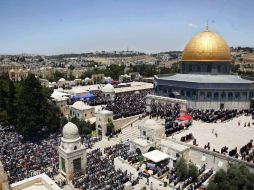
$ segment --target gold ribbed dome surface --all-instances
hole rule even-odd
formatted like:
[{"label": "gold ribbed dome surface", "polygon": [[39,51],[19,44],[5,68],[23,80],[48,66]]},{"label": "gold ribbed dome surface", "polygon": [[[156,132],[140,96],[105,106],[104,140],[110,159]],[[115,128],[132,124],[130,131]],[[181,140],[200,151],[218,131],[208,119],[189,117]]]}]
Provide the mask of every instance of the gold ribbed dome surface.
[{"label": "gold ribbed dome surface", "polygon": [[228,46],[226,42],[222,37],[215,33],[207,30],[205,31],[200,33],[193,37],[187,44],[184,49],[183,55],[182,57],[182,61],[201,62],[218,62],[231,61],[230,51]]}]

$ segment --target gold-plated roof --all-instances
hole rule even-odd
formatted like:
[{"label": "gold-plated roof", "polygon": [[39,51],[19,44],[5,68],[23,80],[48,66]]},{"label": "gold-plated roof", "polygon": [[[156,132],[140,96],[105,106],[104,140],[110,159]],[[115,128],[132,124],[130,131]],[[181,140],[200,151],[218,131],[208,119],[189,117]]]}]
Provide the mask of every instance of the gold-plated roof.
[{"label": "gold-plated roof", "polygon": [[208,31],[208,27],[206,27],[206,31],[200,33],[193,37],[187,44],[184,49],[183,55],[182,57],[182,61],[204,62],[220,62],[231,61],[230,51],[228,46],[226,42],[222,37],[217,34],[213,32]]}]

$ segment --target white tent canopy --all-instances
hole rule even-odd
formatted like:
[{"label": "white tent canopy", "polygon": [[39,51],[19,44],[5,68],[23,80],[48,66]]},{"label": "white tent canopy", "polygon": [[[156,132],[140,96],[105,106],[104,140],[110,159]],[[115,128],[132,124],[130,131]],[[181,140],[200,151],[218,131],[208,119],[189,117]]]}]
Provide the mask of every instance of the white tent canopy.
[{"label": "white tent canopy", "polygon": [[152,162],[157,163],[167,159],[170,159],[171,157],[169,155],[162,152],[158,150],[155,150],[148,152],[142,155],[145,157],[145,158],[151,160]]}]

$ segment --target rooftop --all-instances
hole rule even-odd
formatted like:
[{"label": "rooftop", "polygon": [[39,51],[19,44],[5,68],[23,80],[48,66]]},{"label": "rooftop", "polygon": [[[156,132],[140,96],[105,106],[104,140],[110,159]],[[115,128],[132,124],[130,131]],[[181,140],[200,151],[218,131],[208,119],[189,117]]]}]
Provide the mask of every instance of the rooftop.
[{"label": "rooftop", "polygon": [[43,174],[37,175],[33,177],[28,178],[18,182],[11,184],[11,189],[14,190],[50,190],[61,190],[61,188],[48,176],[44,173]]},{"label": "rooftop", "polygon": [[254,83],[254,81],[252,81],[244,79],[237,75],[220,75],[202,74],[174,74],[176,75],[167,76],[163,76],[159,77],[158,75],[158,79],[175,81],[184,82],[203,83],[229,83],[246,84]]}]

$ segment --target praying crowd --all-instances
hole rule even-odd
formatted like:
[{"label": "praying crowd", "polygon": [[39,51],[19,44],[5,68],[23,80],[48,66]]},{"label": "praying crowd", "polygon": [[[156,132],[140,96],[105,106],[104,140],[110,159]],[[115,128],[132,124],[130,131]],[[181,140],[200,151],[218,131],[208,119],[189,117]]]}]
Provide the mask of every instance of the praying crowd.
[{"label": "praying crowd", "polygon": [[112,117],[115,119],[132,116],[145,113],[146,111],[145,102],[145,98],[147,94],[151,93],[151,90],[142,90],[138,91],[127,92],[121,93],[117,93],[113,102],[108,102],[105,109],[111,111],[113,111],[114,116]]},{"label": "praying crowd", "polygon": [[34,176],[38,174],[45,173],[52,177],[58,172],[58,155],[56,147],[59,145],[59,137],[56,135],[51,135],[47,138],[43,140],[36,142],[23,142],[22,136],[17,133],[12,126],[3,128],[0,124],[0,159],[4,165],[4,168],[9,178],[9,182],[12,183],[22,180],[26,178]]},{"label": "praying crowd", "polygon": [[96,149],[87,154],[87,170],[86,175],[79,174],[75,174],[75,176],[72,182],[75,188],[78,188],[82,190],[98,190],[96,189],[104,190],[124,190],[124,184],[129,181],[135,186],[137,179],[132,179],[132,174],[125,171],[119,170],[121,169],[116,170],[114,166],[114,158],[121,155],[121,151],[126,153],[129,149],[129,144],[117,144],[117,145],[110,147],[104,149],[105,156],[100,149]]},{"label": "praying crowd", "polygon": [[243,110],[235,110],[237,109],[231,110],[213,110],[215,109],[206,110],[190,109],[188,110],[188,114],[192,116],[194,120],[200,120],[204,122],[210,123],[219,121],[220,120],[222,122],[232,119],[243,114],[246,116],[251,115],[253,116],[254,114],[254,108],[249,108],[251,109]]}]

